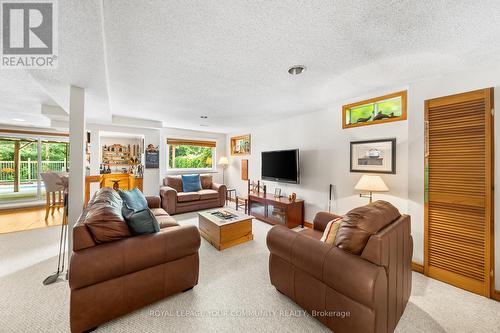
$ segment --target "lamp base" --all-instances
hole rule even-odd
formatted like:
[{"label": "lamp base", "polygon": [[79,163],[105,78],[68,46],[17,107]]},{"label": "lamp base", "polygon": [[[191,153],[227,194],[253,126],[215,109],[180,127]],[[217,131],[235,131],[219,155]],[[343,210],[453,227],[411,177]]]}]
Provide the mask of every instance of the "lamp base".
[{"label": "lamp base", "polygon": [[372,203],[373,195],[372,191],[370,191],[369,194],[361,194],[358,196],[365,198],[369,198],[369,203]]}]

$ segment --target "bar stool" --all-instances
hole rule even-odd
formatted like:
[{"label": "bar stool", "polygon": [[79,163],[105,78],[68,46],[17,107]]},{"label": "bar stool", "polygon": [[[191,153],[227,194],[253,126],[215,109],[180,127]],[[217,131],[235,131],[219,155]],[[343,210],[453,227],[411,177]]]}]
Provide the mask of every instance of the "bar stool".
[{"label": "bar stool", "polygon": [[45,186],[46,194],[46,211],[45,220],[49,219],[48,218],[49,212],[50,210],[52,216],[56,207],[59,212],[60,207],[64,207],[64,201],[63,194],[64,188],[62,180],[63,177],[67,177],[67,173],[47,172],[40,174]]}]

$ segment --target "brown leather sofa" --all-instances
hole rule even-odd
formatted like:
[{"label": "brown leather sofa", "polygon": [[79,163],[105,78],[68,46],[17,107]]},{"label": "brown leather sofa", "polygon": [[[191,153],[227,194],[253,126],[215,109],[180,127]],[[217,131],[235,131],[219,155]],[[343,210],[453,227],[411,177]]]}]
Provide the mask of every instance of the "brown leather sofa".
[{"label": "brown leather sofa", "polygon": [[330,245],[320,241],[322,235],[327,223],[338,216],[326,213],[318,213],[314,220],[314,228],[300,232],[296,232],[282,226],[275,226],[268,233],[267,244],[270,251],[269,266],[271,283],[282,293],[290,298],[336,333],[348,332],[377,333],[393,332],[404,310],[410,296],[412,279],[411,264],[413,242],[410,233],[410,216],[400,215],[396,208],[386,202],[378,201],[369,205],[357,208],[343,216],[334,244]]},{"label": "brown leather sofa", "polygon": [[198,283],[200,237],[198,229],[194,226],[179,226],[160,206],[161,202],[159,197],[147,197],[148,204],[160,225],[160,233],[131,237],[121,214],[121,199],[113,193],[111,189],[102,189],[92,199],[73,229],[73,253],[71,257],[69,273],[70,299],[70,320],[71,332],[78,333],[93,329],[101,324],[171,295],[191,288]]},{"label": "brown leather sofa", "polygon": [[210,208],[221,207],[225,205],[227,190],[226,185],[213,183],[211,175],[200,175],[202,189],[197,192],[183,192],[182,179],[180,175],[164,177],[163,186],[160,187],[161,207],[170,214],[176,214]]}]

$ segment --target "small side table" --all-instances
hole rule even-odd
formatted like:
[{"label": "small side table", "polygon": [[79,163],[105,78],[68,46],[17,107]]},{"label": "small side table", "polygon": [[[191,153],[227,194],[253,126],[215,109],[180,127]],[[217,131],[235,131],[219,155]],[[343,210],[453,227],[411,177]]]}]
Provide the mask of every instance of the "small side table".
[{"label": "small side table", "polygon": [[247,214],[248,214],[248,198],[246,197],[240,197],[236,196],[236,210],[238,210],[238,208],[243,207],[244,209],[244,213]]},{"label": "small side table", "polygon": [[235,198],[236,200],[236,189],[227,189],[226,194],[226,206],[232,197],[231,194],[233,192],[234,192]]}]

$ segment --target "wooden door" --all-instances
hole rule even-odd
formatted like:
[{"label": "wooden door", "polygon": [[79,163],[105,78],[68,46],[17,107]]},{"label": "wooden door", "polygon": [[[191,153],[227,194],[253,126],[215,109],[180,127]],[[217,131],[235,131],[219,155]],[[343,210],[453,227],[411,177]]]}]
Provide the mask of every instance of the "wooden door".
[{"label": "wooden door", "polygon": [[424,271],[426,275],[478,294],[490,297],[491,279],[493,275],[492,253],[493,249],[493,123],[492,119],[493,99],[493,88],[433,99],[425,101],[426,146],[425,170],[426,174]]}]

